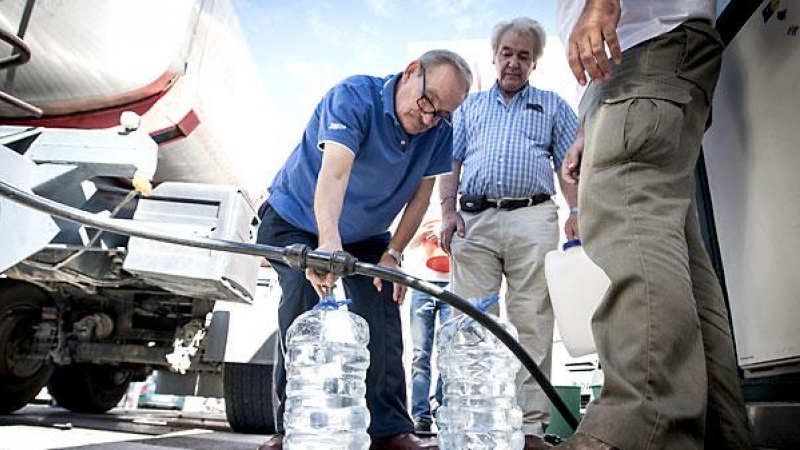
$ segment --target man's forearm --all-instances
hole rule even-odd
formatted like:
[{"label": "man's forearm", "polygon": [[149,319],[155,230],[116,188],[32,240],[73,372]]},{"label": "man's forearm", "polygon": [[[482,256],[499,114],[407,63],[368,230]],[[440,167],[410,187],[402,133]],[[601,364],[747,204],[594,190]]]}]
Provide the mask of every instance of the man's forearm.
[{"label": "man's forearm", "polygon": [[578,201],[578,185],[574,184],[566,183],[563,179],[559,170],[558,173],[558,178],[560,186],[561,191],[570,209],[577,207]]},{"label": "man's forearm", "polygon": [[339,233],[338,226],[344,199],[344,190],[339,183],[326,182],[318,184],[315,195],[314,206],[314,211],[319,234],[319,245],[325,245],[332,244],[341,246],[341,239]]},{"label": "man's forearm", "polygon": [[443,215],[448,212],[456,211],[457,207],[457,195],[461,169],[462,163],[454,160],[451,173],[440,176],[439,185],[439,192],[441,212]]},{"label": "man's forearm", "polygon": [[338,227],[353,161],[352,154],[346,148],[332,144],[327,144],[323,158],[323,163],[318,176],[314,200],[314,212],[319,235],[319,245],[326,247],[338,247],[342,245]]}]

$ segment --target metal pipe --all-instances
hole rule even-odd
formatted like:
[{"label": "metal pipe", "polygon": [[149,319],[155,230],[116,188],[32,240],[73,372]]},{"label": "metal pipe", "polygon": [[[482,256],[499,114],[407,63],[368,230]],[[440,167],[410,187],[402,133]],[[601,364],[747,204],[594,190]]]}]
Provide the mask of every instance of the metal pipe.
[{"label": "metal pipe", "polygon": [[0,27],[0,40],[4,41],[13,47],[12,54],[4,58],[0,59],[0,69],[8,67],[15,66],[27,63],[31,57],[31,51],[27,44],[18,36]]},{"label": "metal pipe", "polygon": [[20,39],[24,39],[30,20],[35,2],[35,0],[27,0],[25,5],[18,30],[17,35]]},{"label": "metal pipe", "polygon": [[41,117],[43,114],[43,110],[3,91],[0,91],[0,101],[4,102],[17,107],[24,110],[28,112],[32,115],[36,117]]},{"label": "metal pipe", "polygon": [[[35,0],[27,0],[23,12],[17,32],[17,38],[24,39],[30,20],[35,2]],[[11,67],[6,76],[6,81],[5,85],[9,87],[13,85],[16,73],[16,67]],[[11,53],[18,53],[17,48]],[[37,116],[38,118],[41,114],[40,112]]]},{"label": "metal pipe", "polygon": [[[27,63],[31,57],[31,53],[30,49],[24,41],[19,37],[1,28],[0,29],[0,40],[4,41],[13,47],[11,55],[0,59],[0,69],[9,68],[14,68],[15,66]],[[43,110],[5,92],[0,91],[0,100],[24,110],[30,113],[36,117],[42,116]]]}]

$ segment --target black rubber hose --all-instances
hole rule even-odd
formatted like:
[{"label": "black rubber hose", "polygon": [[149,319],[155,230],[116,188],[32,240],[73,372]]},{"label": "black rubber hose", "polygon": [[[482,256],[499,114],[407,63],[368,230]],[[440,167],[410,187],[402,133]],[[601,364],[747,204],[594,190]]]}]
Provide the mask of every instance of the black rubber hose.
[{"label": "black rubber hose", "polygon": [[0,180],[0,195],[12,201],[65,220],[115,233],[173,244],[254,256],[260,256],[272,261],[281,261],[297,269],[311,267],[331,272],[339,276],[357,274],[379,278],[406,286],[433,296],[463,312],[485,327],[502,341],[540,385],[549,399],[572,429],[576,429],[579,421],[572,413],[533,359],[511,335],[491,318],[460,297],[436,285],[407,274],[372,264],[362,262],[345,252],[330,253],[314,251],[303,245],[294,245],[283,248],[265,245],[199,237],[182,237],[154,230],[143,230],[131,224],[131,220],[105,219],[16,188]]},{"label": "black rubber hose", "polygon": [[458,309],[485,327],[507,346],[510,351],[515,355],[526,369],[535,379],[554,406],[561,414],[565,421],[573,430],[577,429],[579,421],[573,414],[536,363],[513,336],[500,326],[489,316],[485,314],[464,299],[436,285],[404,273],[365,263],[358,263],[357,273],[372,276],[398,283],[433,296]]}]

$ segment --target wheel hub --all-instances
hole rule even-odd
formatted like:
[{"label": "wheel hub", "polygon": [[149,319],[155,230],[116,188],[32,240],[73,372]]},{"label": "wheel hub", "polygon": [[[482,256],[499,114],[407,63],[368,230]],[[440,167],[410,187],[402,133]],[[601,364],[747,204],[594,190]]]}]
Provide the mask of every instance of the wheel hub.
[{"label": "wheel hub", "polygon": [[22,378],[31,377],[39,371],[44,363],[42,358],[34,356],[35,336],[35,328],[36,322],[29,314],[19,313],[11,313],[0,319],[0,337],[0,345],[4,346],[0,351],[0,376]]}]

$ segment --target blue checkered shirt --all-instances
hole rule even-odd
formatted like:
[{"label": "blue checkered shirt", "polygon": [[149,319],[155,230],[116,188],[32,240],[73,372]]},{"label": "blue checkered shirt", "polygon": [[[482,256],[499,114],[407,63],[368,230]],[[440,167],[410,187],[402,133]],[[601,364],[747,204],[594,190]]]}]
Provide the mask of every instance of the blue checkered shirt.
[{"label": "blue checkered shirt", "polygon": [[569,105],[554,92],[539,90],[529,85],[515,95],[509,103],[505,104],[496,83],[490,90],[471,94],[455,113],[453,123],[454,159],[462,162],[462,168],[459,192],[463,194],[478,195],[484,194],[490,199],[530,197],[539,194],[555,195],[554,171],[560,168],[566,152],[575,139],[578,122],[576,115]]}]

